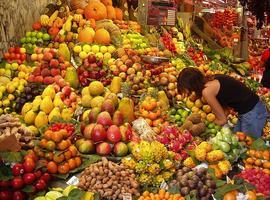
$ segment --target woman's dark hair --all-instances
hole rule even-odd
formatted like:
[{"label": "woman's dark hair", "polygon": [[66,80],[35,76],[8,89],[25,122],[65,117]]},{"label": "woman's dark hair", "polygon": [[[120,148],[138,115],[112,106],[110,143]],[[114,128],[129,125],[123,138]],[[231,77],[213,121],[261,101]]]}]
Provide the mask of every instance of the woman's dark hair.
[{"label": "woman's dark hair", "polygon": [[189,68],[184,68],[180,73],[178,77],[177,84],[177,88],[179,93],[182,94],[186,92],[192,93],[190,92],[195,92],[195,93],[197,97],[201,97],[202,95],[202,91],[206,82],[206,78],[203,73],[199,70],[193,67],[187,67]]}]

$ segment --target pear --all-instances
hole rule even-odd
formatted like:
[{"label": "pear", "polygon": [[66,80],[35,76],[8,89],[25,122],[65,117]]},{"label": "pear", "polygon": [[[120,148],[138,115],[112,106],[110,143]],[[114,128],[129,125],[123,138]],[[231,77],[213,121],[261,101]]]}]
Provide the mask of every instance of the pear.
[{"label": "pear", "polygon": [[32,110],[30,110],[25,114],[24,119],[25,123],[29,125],[30,125],[34,124],[36,116],[37,116],[35,112]]},{"label": "pear", "polygon": [[22,106],[21,115],[24,117],[26,113],[32,109],[33,105],[32,103],[25,103],[23,107]]},{"label": "pear", "polygon": [[126,97],[124,97],[124,98],[120,100],[118,110],[122,113],[124,117],[124,121],[126,122],[130,122],[134,121],[135,117],[134,112],[134,106],[132,100]]},{"label": "pear", "polygon": [[33,102],[32,103],[32,109],[35,111],[39,110],[40,105],[42,101],[42,100],[41,96],[36,96]]},{"label": "pear", "polygon": [[51,85],[50,85],[46,87],[42,94],[42,98],[45,98],[46,96],[50,96],[51,99],[54,99],[55,95],[56,94],[53,86]]},{"label": "pear", "polygon": [[83,107],[88,108],[92,107],[91,106],[91,102],[92,98],[90,95],[86,95],[82,96],[81,102]]},{"label": "pear", "polygon": [[35,120],[35,126],[38,128],[40,128],[48,124],[48,119],[46,113],[42,111],[40,111],[36,117]]},{"label": "pear", "polygon": [[61,116],[63,120],[67,120],[67,121],[72,119],[73,114],[71,110],[67,108],[66,108],[62,110],[61,115]]},{"label": "pear", "polygon": [[42,101],[40,105],[40,110],[46,112],[44,113],[48,114],[53,110],[54,106],[50,96],[45,96],[45,97]]},{"label": "pear", "polygon": [[49,122],[52,122],[52,119],[55,118],[61,118],[61,115],[59,107],[55,107],[51,112],[48,117]]},{"label": "pear", "polygon": [[65,105],[61,98],[59,94],[56,94],[56,95],[53,102],[55,108],[56,107],[60,107],[58,108],[62,109],[66,106]]}]

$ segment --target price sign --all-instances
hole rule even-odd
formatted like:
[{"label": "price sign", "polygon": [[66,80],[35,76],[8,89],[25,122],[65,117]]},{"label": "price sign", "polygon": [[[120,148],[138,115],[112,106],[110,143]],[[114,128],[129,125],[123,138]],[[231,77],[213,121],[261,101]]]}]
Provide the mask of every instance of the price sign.
[{"label": "price sign", "polygon": [[167,183],[164,181],[163,181],[160,186],[161,189],[163,189],[167,190],[169,188]]},{"label": "price sign", "polygon": [[132,195],[129,193],[123,193],[122,196],[123,196],[123,200],[132,200]]},{"label": "price sign", "polygon": [[67,182],[68,185],[77,185],[79,183],[79,179],[75,176],[72,176]]}]

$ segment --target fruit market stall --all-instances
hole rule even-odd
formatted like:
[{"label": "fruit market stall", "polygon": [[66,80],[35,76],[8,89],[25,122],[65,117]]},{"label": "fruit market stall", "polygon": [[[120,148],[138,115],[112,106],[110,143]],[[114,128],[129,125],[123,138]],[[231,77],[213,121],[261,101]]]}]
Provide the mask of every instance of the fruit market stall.
[{"label": "fruit market stall", "polygon": [[[146,199],[165,199],[169,200],[198,199],[202,200],[219,199],[270,199],[270,150],[269,146],[270,122],[265,125],[263,137],[256,139],[242,132],[232,132],[238,116],[234,110],[229,110],[229,123],[222,127],[214,123],[216,117],[211,108],[203,98],[197,98],[194,94],[184,97],[177,92],[177,78],[181,70],[187,67],[195,67],[207,75],[218,74],[226,74],[236,78],[258,93],[270,108],[270,90],[261,87],[254,65],[259,65],[252,57],[247,61],[237,60],[233,55],[233,51],[228,44],[220,45],[225,48],[211,48],[191,32],[191,25],[175,15],[175,26],[164,26],[171,21],[160,21],[161,27],[150,26],[147,30],[136,21],[128,20],[130,1],[93,0],[89,1],[71,0],[68,5],[65,0],[50,4],[28,30],[24,32],[16,43],[5,50],[0,65],[0,200],[22,200],[26,199],[45,200],[79,199],[86,200],[109,199]],[[221,32],[234,25],[236,16],[232,8],[227,8],[224,12],[216,13],[209,24]],[[177,8],[177,1],[165,6]],[[135,10],[133,18],[137,16],[136,9],[137,5],[131,5]],[[163,4],[158,4],[161,13]]]}]

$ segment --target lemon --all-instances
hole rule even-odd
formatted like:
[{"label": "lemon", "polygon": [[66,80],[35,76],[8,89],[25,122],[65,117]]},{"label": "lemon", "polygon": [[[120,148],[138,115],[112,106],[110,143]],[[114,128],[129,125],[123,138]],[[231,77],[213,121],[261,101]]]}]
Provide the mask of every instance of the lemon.
[{"label": "lemon", "polygon": [[105,53],[109,50],[108,49],[106,46],[101,46],[100,48],[100,52],[104,54]]},{"label": "lemon", "polygon": [[85,44],[82,49],[84,49],[82,50],[88,54],[91,50],[91,46],[87,44]]},{"label": "lemon", "polygon": [[11,101],[15,99],[15,96],[13,94],[9,94],[8,97],[9,100]]},{"label": "lemon", "polygon": [[88,58],[86,57],[89,55],[85,52],[83,51],[79,53],[79,57],[82,59]]},{"label": "lemon", "polygon": [[115,52],[115,50],[116,50],[114,46],[109,46],[108,48],[108,52],[111,53]]},{"label": "lemon", "polygon": [[75,45],[73,49],[74,52],[76,53],[80,53],[82,50],[81,46]]},{"label": "lemon", "polygon": [[24,85],[19,85],[18,88],[19,92],[23,92],[24,90]]},{"label": "lemon", "polygon": [[18,73],[18,77],[21,79],[24,79],[26,74],[25,73],[21,71],[21,72]]},{"label": "lemon", "polygon": [[0,100],[1,98],[2,100],[3,94],[0,90]]},{"label": "lemon", "polygon": [[5,70],[6,69],[2,68],[0,70],[0,75],[4,75],[5,74]]},{"label": "lemon", "polygon": [[0,108],[0,114],[4,114],[2,113],[4,112],[2,108]]},{"label": "lemon", "polygon": [[5,65],[6,70],[7,69],[11,69],[12,65],[8,63]]},{"label": "lemon", "polygon": [[10,105],[10,100],[9,99],[5,99],[4,101],[3,99],[3,103],[4,107],[6,107]]},{"label": "lemon", "polygon": [[38,129],[34,126],[33,125],[26,128],[31,131],[33,134],[37,136],[38,134],[39,136],[39,132]]},{"label": "lemon", "polygon": [[94,53],[98,53],[100,49],[98,45],[93,45],[92,48],[92,52]]},{"label": "lemon", "polygon": [[11,69],[15,71],[16,70],[17,70],[19,66],[18,63],[12,63],[11,68]]}]

